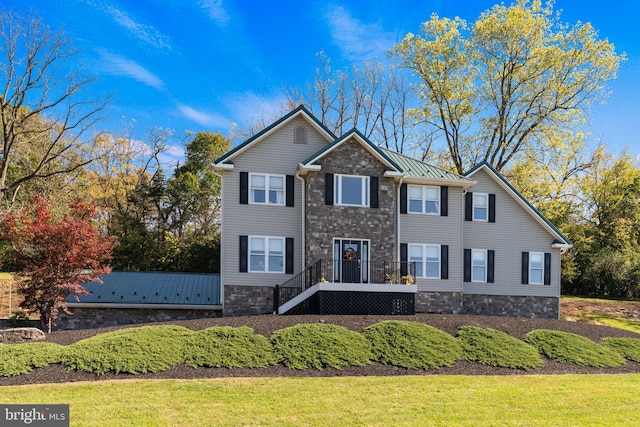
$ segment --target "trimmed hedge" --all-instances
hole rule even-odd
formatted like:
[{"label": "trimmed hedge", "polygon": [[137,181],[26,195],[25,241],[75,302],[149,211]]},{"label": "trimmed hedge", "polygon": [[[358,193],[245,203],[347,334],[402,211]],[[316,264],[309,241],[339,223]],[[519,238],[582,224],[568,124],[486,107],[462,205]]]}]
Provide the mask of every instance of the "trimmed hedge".
[{"label": "trimmed hedge", "polygon": [[364,335],[371,343],[374,356],[381,363],[412,369],[426,369],[452,365],[461,357],[461,348],[455,338],[439,329],[422,323],[408,321],[390,320],[380,322],[365,328]]},{"label": "trimmed hedge", "polygon": [[196,332],[186,339],[184,361],[187,365],[194,366],[237,368],[241,367],[256,368],[266,367],[277,363],[270,340],[261,335],[256,335],[251,327],[240,327],[234,328],[226,326],[212,327]]},{"label": "trimmed hedge", "polygon": [[274,332],[271,339],[277,359],[289,368],[298,369],[314,368],[321,369],[328,366],[339,369],[345,366],[363,366],[371,363],[373,355],[370,343],[362,334],[347,329],[341,326],[328,324],[301,324],[285,328]]},{"label": "trimmed hedge", "polygon": [[60,361],[60,357],[64,347],[58,344],[43,342],[33,342],[35,343],[15,344],[0,344],[0,376],[15,376],[31,372],[34,368],[43,367]]},{"label": "trimmed hedge", "polygon": [[482,328],[471,326],[464,326],[459,329],[458,338],[463,350],[463,355],[466,360],[492,366],[528,370],[537,368],[543,365],[542,359],[536,348],[503,332],[488,328]]},{"label": "trimmed hedge", "polygon": [[602,340],[604,345],[612,349],[617,352],[626,359],[637,362],[640,362],[640,338],[617,338],[609,337]]},{"label": "trimmed hedge", "polygon": [[600,367],[614,367],[623,365],[626,361],[620,354],[608,347],[596,343],[585,337],[575,334],[553,330],[540,329],[531,331],[525,335],[525,340],[539,350],[542,354],[551,359],[561,362],[583,366]]},{"label": "trimmed hedge", "polygon": [[164,371],[174,365],[183,362],[184,356],[184,344],[187,337],[192,336],[194,332],[181,326],[147,326],[124,329],[95,336],[67,346],[61,357],[61,363],[73,369],[102,374],[108,372],[136,374],[140,373]]}]

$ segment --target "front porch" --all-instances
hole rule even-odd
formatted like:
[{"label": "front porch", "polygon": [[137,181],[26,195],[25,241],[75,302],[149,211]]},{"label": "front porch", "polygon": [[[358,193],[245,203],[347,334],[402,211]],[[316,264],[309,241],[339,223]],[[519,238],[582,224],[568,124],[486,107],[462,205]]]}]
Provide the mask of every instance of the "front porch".
[{"label": "front porch", "polygon": [[344,315],[373,314],[386,315],[415,314],[415,296],[417,288],[413,281],[416,267],[415,263],[375,262],[359,259],[350,260],[341,259],[337,260],[321,260],[310,266],[288,281],[274,288],[274,312],[278,314],[340,314]]}]

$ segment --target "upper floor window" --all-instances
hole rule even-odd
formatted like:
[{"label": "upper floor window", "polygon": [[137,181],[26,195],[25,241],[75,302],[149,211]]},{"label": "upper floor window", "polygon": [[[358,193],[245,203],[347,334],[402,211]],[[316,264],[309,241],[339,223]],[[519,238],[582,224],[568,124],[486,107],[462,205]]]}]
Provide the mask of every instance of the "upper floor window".
[{"label": "upper floor window", "polygon": [[480,193],[473,193],[473,221],[488,221],[488,210],[489,206],[488,199],[488,194]]},{"label": "upper floor window", "polygon": [[285,205],[285,175],[250,174],[250,186],[249,190],[250,198],[250,203],[257,204],[262,204]]},{"label": "upper floor window", "polygon": [[426,186],[418,186],[410,185],[408,188],[408,209],[410,213],[417,213],[439,215],[440,213],[440,190],[438,187]]},{"label": "upper floor window", "polygon": [[259,272],[284,273],[285,239],[280,237],[259,237],[249,236],[249,272]]},{"label": "upper floor window", "polygon": [[369,182],[370,178],[366,176],[343,175],[337,174],[334,177],[334,185],[335,189],[334,194],[334,204],[339,205],[369,207]]}]

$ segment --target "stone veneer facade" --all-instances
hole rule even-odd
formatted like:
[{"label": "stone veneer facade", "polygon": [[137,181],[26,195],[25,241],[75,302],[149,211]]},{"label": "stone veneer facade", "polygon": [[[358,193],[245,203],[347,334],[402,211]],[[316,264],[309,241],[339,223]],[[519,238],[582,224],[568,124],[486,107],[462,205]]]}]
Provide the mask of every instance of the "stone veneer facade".
[{"label": "stone veneer facade", "polygon": [[234,316],[255,315],[273,313],[273,308],[274,286],[254,286],[226,285],[224,288],[224,316]]},{"label": "stone veneer facade", "polygon": [[[395,242],[397,214],[396,201],[396,187],[392,179],[383,177],[386,169],[383,164],[359,144],[351,141],[346,141],[319,160],[323,170],[319,172],[309,172],[306,179],[306,265],[310,265],[319,260],[333,260],[333,238],[339,239],[370,240],[370,260],[374,263],[391,262],[395,260],[397,251]],[[379,187],[378,196],[379,208],[330,205],[325,204],[325,173],[378,177]]]},{"label": "stone veneer facade", "polygon": [[199,310],[187,309],[164,309],[130,308],[107,308],[69,307],[73,315],[63,314],[59,316],[55,330],[68,330],[85,329],[106,327],[145,323],[164,322],[178,320],[191,320],[195,319],[221,317],[223,311],[212,309]]},{"label": "stone veneer facade", "polygon": [[452,314],[460,314],[463,310],[463,294],[460,292],[417,292],[415,298],[415,311],[421,313]]},{"label": "stone veneer facade", "polygon": [[559,319],[559,298],[553,297],[515,296],[483,295],[465,294],[463,301],[463,314],[519,317],[536,318],[542,318]]}]

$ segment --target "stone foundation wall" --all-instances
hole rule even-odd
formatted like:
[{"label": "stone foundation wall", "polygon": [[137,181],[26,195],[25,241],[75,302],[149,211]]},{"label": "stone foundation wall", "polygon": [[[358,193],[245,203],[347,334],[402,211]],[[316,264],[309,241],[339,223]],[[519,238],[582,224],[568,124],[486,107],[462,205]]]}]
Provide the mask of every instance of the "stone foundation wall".
[{"label": "stone foundation wall", "polygon": [[464,294],[463,311],[461,314],[503,316],[530,318],[542,318],[559,319],[559,298],[555,297],[512,296],[480,295]]},{"label": "stone foundation wall", "polygon": [[274,287],[268,286],[246,286],[224,285],[224,316],[240,316],[273,313],[273,305]]},{"label": "stone foundation wall", "polygon": [[73,315],[63,313],[58,316],[57,324],[53,330],[70,330],[96,328],[125,325],[147,323],[172,321],[177,320],[189,320],[203,318],[222,317],[222,310],[200,310],[178,309],[150,309],[124,308],[95,308],[75,307],[70,309]]},{"label": "stone foundation wall", "polygon": [[417,292],[415,296],[415,311],[418,313],[454,314],[461,314],[463,307],[463,294],[458,292]]}]

